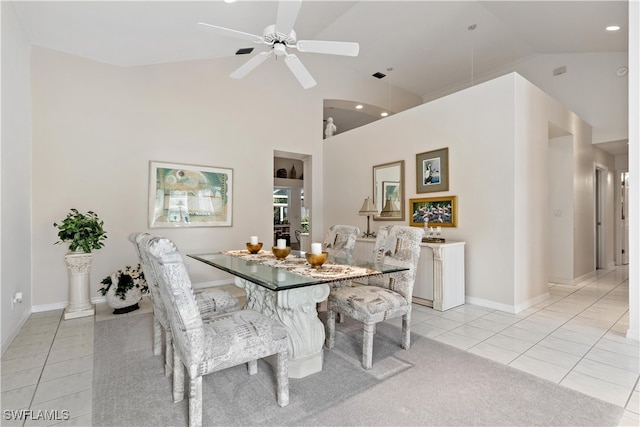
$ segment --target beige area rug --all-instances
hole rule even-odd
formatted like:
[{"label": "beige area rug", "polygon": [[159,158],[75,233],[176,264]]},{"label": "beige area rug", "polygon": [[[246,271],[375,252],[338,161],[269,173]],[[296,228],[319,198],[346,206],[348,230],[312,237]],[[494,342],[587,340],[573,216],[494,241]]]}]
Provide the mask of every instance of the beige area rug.
[{"label": "beige area rug", "polygon": [[[206,376],[203,381],[203,425],[208,426],[255,425],[376,425],[383,426],[416,425],[451,426],[455,425],[516,426],[615,426],[621,417],[623,409],[514,369],[414,334],[411,350],[400,349],[400,329],[388,324],[379,324],[375,338],[373,368],[368,372],[360,367],[362,328],[356,321],[337,324],[336,349],[326,350],[323,372],[305,378],[290,380],[290,405],[281,409],[276,403],[274,375],[269,365],[260,360],[258,374],[249,376],[244,365]],[[187,402],[173,403],[171,395],[171,380],[163,376],[163,358],[152,355],[152,319],[150,314],[97,322],[94,335],[93,426],[168,426],[187,425]]]}]

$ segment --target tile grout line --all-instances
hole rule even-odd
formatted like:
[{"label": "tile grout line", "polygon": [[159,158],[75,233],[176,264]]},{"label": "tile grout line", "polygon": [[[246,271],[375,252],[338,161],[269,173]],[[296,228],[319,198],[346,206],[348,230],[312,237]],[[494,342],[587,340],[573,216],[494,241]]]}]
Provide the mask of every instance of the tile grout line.
[{"label": "tile grout line", "polygon": [[[28,409],[31,410],[34,403],[35,396],[38,390],[45,367],[53,346],[61,324],[64,315],[64,311],[62,311],[58,320],[58,326],[57,326],[46,356],[36,383],[36,387],[35,387],[28,406]],[[25,419],[22,423],[23,427],[25,426],[27,420]]]}]

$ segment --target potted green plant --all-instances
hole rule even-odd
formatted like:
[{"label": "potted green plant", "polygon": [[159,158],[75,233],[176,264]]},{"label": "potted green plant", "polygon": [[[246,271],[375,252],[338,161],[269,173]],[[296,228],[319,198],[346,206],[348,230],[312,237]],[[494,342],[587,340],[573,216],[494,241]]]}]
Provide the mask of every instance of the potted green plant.
[{"label": "potted green plant", "polygon": [[128,266],[104,278],[101,282],[103,286],[97,291],[105,297],[108,305],[114,309],[113,314],[121,314],[133,311],[139,308],[138,302],[142,299],[142,295],[149,292],[147,283],[140,265],[134,267]]},{"label": "potted green plant", "polygon": [[104,245],[103,241],[107,238],[107,234],[103,227],[104,223],[95,212],[89,211],[86,213],[81,213],[76,209],[72,208],[70,213],[68,213],[65,219],[59,223],[52,224],[59,229],[58,236],[59,240],[56,244],[64,243],[69,243],[69,251],[74,252],[81,250],[86,253],[90,253],[94,250],[101,249]]},{"label": "potted green plant", "polygon": [[103,227],[104,223],[94,211],[82,213],[75,209],[71,209],[64,220],[58,223],[54,221],[53,225],[58,229],[58,241],[54,244],[69,243],[69,252],[65,256],[69,278],[69,304],[64,313],[65,320],[94,315],[95,309],[89,298],[89,279],[92,256],[92,251],[104,247],[103,241],[107,238],[107,234]]}]

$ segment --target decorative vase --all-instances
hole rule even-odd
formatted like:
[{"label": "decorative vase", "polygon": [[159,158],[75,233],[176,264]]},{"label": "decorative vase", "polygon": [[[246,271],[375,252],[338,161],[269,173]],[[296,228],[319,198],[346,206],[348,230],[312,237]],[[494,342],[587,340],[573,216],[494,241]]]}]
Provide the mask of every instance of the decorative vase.
[{"label": "decorative vase", "polygon": [[91,304],[89,296],[89,276],[92,258],[92,254],[83,252],[71,252],[64,256],[67,264],[69,279],[69,305],[64,312],[64,319],[67,320],[81,317],[92,316],[95,314],[95,309],[93,304]]},{"label": "decorative vase", "polygon": [[115,273],[111,275],[112,283],[105,296],[106,301],[109,306],[114,309],[113,314],[122,314],[137,310],[139,307],[138,303],[142,298],[142,293],[141,289],[135,286],[127,291],[124,299],[123,299],[115,293],[118,286],[118,277]]}]

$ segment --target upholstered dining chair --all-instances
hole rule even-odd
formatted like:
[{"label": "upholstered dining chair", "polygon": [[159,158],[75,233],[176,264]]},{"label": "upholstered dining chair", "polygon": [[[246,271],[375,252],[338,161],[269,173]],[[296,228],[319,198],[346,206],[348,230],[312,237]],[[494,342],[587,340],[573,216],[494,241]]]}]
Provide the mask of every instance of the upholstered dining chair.
[{"label": "upholstered dining chair", "polygon": [[[153,336],[153,346],[154,356],[160,356],[162,352],[162,337],[164,332],[165,344],[165,375],[170,376],[172,372],[173,354],[172,356],[171,334],[166,309],[159,293],[156,275],[151,267],[150,262],[143,249],[145,245],[153,236],[148,233],[133,233],[128,237],[134,246],[144,273],[150,291],[153,308],[154,323]],[[238,299],[225,290],[213,288],[201,291],[196,291],[195,296],[202,319],[206,320],[216,315],[238,310],[240,308]]]},{"label": "upholstered dining chair", "polygon": [[[351,258],[355,246],[356,240],[360,232],[359,227],[348,225],[332,225],[326,232],[322,245],[323,251],[326,251],[331,256],[335,258],[342,258],[346,259]],[[332,288],[336,287],[347,286],[352,283],[348,281],[343,281],[339,282],[334,282],[329,284]],[[338,321],[341,323],[343,319],[341,315],[338,315]],[[316,304],[319,311],[321,305],[320,303]]]},{"label": "upholstered dining chair", "polygon": [[355,246],[356,240],[360,232],[359,227],[348,225],[332,225],[328,230],[325,236],[322,246],[324,251],[328,252],[332,256],[336,258],[347,258],[351,257]]},{"label": "upholstered dining chair", "polygon": [[152,269],[156,272],[159,292],[165,306],[172,336],[173,350],[173,398],[176,402],[184,400],[184,382],[185,368],[188,376],[189,388],[189,426],[202,426],[202,376],[237,365],[247,363],[248,372],[251,376],[257,372],[257,360],[269,356],[276,355],[276,394],[278,406],[287,406],[289,401],[288,362],[288,341],[286,329],[281,323],[253,310],[240,310],[212,317],[204,323],[191,288],[191,283],[182,257],[171,241],[165,238],[154,237],[147,241],[143,250],[148,256]]},{"label": "upholstered dining chair", "polygon": [[417,266],[420,254],[420,245],[424,232],[423,228],[404,226],[382,226],[378,232],[372,261],[406,267],[410,270],[370,278],[367,285],[360,286],[332,288],[328,300],[328,306],[326,326],[326,346],[331,349],[335,345],[335,313],[343,314],[364,323],[362,363],[363,369],[371,369],[372,363],[373,341],[376,323],[402,316],[402,349],[410,349],[410,329],[412,296]]}]

